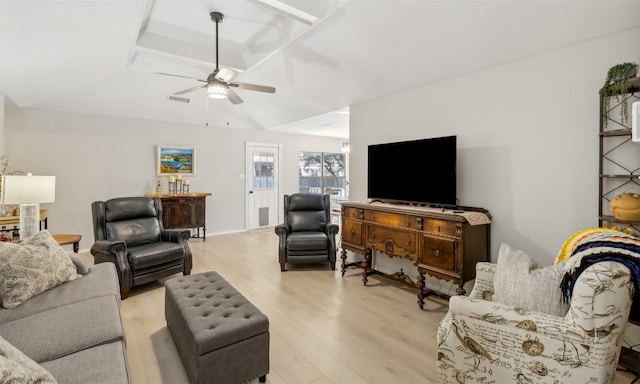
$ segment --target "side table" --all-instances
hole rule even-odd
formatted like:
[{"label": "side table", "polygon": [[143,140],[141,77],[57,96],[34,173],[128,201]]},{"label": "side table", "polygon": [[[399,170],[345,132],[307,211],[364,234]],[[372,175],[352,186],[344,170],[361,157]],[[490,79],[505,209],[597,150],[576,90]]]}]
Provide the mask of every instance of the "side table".
[{"label": "side table", "polygon": [[81,235],[77,234],[55,234],[51,236],[61,245],[73,244],[73,252],[78,254],[79,250],[79,243],[82,237]]}]

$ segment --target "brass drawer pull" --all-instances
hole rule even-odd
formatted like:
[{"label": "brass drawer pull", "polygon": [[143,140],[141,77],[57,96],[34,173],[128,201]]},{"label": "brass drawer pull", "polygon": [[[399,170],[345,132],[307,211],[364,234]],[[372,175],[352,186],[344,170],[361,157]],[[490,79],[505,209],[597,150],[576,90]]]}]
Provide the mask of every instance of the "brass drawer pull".
[{"label": "brass drawer pull", "polygon": [[377,237],[376,236],[376,234],[374,231],[371,236],[373,238]]},{"label": "brass drawer pull", "polygon": [[439,257],[441,254],[440,250],[434,250],[434,252],[433,252],[436,257]]}]

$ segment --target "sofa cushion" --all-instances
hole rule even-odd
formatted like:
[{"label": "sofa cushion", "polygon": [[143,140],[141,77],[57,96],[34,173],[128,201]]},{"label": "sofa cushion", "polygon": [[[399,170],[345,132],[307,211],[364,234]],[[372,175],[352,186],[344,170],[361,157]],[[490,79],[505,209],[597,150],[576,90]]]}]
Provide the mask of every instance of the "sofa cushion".
[{"label": "sofa cushion", "polygon": [[27,356],[0,336],[0,383],[22,383],[27,384],[31,383],[36,384],[55,384],[56,381],[52,374]]},{"label": "sofa cushion", "polygon": [[322,250],[325,255],[328,251],[329,237],[323,232],[311,232],[306,231],[302,232],[296,232],[290,233],[286,240],[287,246],[287,250],[292,251],[315,251]]},{"label": "sofa cushion", "polygon": [[102,263],[91,266],[87,274],[70,282],[65,283],[32,298],[20,305],[14,308],[8,309],[0,307],[0,324],[26,317],[41,312],[92,298],[110,295],[120,299],[120,291],[117,273],[113,263]]},{"label": "sofa cushion", "polygon": [[48,231],[41,231],[17,244],[5,242],[0,242],[0,295],[2,299],[2,305],[6,308],[13,308],[33,297],[65,282],[73,280],[80,276],[77,272],[74,264],[65,251],[50,234]]},{"label": "sofa cushion", "polygon": [[139,270],[151,267],[155,267],[165,263],[178,260],[183,261],[185,252],[183,245],[176,242],[155,242],[142,245],[128,247],[128,257],[133,270]]},{"label": "sofa cushion", "polygon": [[61,383],[70,384],[129,384],[130,380],[126,352],[126,347],[124,341],[118,341],[100,345],[87,349],[50,361],[40,364],[45,368]]},{"label": "sofa cushion", "polygon": [[105,225],[108,239],[116,239],[125,241],[128,246],[135,246],[159,241],[161,237],[161,230],[158,219],[154,217],[155,218],[142,218],[122,221],[108,222]]},{"label": "sofa cushion", "polygon": [[124,330],[120,316],[119,303],[117,297],[109,295],[87,300],[46,311],[2,325],[2,332],[6,339],[28,356],[39,363],[48,361],[98,345],[124,339]]},{"label": "sofa cushion", "polygon": [[565,316],[570,306],[563,299],[560,285],[564,272],[563,264],[541,267],[524,252],[513,248],[509,245],[502,243],[499,253],[494,280],[495,293],[492,300],[533,311],[551,314],[557,316]]},{"label": "sofa cushion", "polygon": [[67,255],[69,256],[76,268],[76,271],[81,275],[85,275],[88,273],[89,269],[83,257],[80,255],[76,253],[67,251]]},{"label": "sofa cushion", "polygon": [[291,232],[310,231],[324,231],[326,226],[326,211],[290,211],[288,214],[288,220]]}]

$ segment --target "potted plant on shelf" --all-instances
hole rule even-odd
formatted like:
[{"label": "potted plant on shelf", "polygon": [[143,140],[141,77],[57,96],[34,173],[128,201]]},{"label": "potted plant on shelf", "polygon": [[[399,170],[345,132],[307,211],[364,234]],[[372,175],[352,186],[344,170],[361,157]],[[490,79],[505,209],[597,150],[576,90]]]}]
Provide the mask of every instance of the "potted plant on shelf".
[{"label": "potted plant on shelf", "polygon": [[609,112],[613,109],[609,107],[611,99],[615,98],[616,102],[620,103],[620,116],[622,125],[629,121],[628,103],[623,99],[628,90],[628,84],[627,79],[634,78],[637,74],[637,70],[638,64],[634,62],[625,62],[614,66],[609,69],[606,76],[604,85],[600,90],[600,96],[601,108],[605,127],[607,126],[609,118]]}]

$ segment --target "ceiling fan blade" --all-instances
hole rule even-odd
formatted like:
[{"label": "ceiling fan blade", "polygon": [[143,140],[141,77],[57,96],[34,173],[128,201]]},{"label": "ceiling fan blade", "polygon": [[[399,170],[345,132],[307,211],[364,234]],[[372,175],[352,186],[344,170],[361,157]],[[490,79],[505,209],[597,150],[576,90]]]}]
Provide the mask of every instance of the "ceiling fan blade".
[{"label": "ceiling fan blade", "polygon": [[162,73],[156,72],[156,74],[158,74],[168,76],[184,78],[191,79],[203,82],[206,82],[206,80],[204,80],[188,76],[179,75],[166,73]]},{"label": "ceiling fan blade", "polygon": [[208,85],[200,85],[193,87],[177,92],[173,93],[173,95],[178,95],[195,91],[196,90],[206,87]]},{"label": "ceiling fan blade", "polygon": [[220,69],[219,67],[218,73],[214,76],[217,80],[222,81],[227,83],[231,81],[232,79],[236,77],[237,73],[237,72],[231,69],[225,67],[221,67]]},{"label": "ceiling fan blade", "polygon": [[241,89],[245,89],[250,90],[263,92],[270,93],[275,93],[276,89],[274,87],[245,83],[230,83],[229,86],[233,87],[237,87]]},{"label": "ceiling fan blade", "polygon": [[243,101],[232,89],[228,88],[227,91],[227,97],[234,105],[237,104],[243,103]]}]

